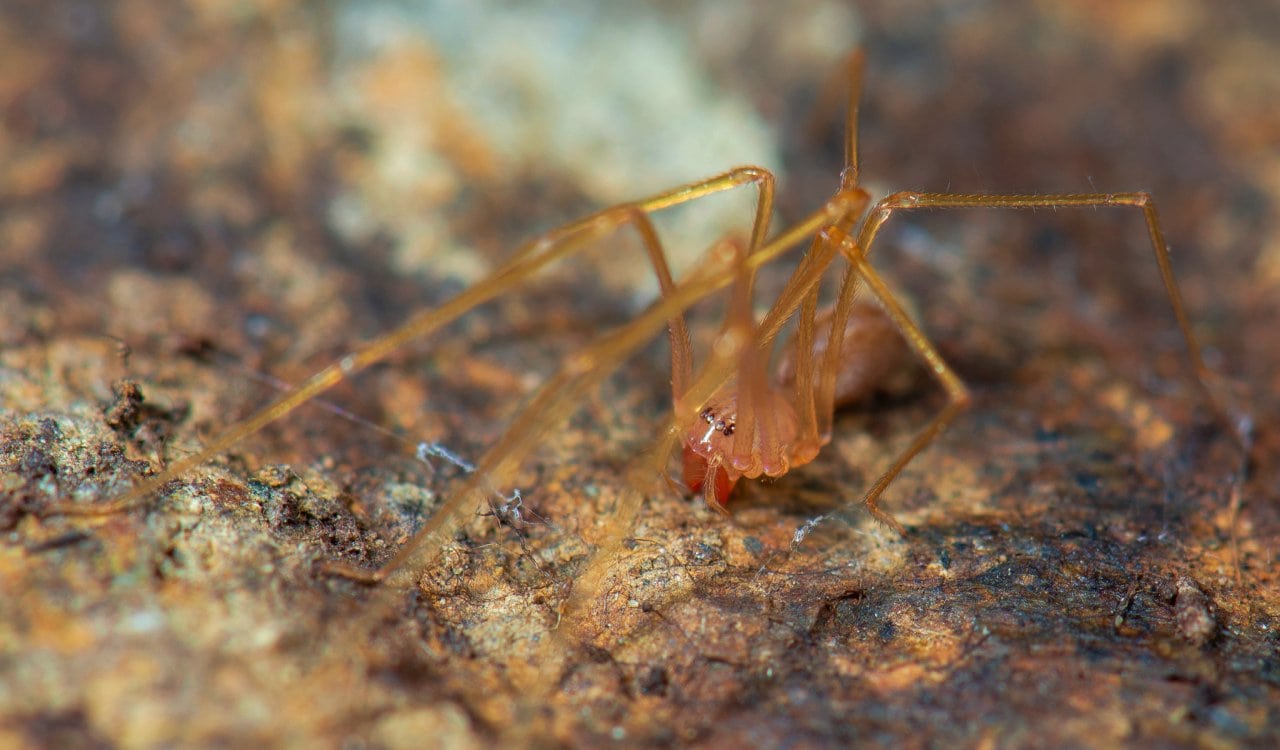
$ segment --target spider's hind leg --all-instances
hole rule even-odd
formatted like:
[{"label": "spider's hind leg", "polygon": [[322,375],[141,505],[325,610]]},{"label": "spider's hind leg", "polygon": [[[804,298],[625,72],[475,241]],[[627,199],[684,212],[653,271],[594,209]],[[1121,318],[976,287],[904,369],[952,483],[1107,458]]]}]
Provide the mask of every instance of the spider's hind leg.
[{"label": "spider's hind leg", "polygon": [[1143,214],[1155,259],[1176,321],[1185,343],[1189,377],[1217,418],[1238,445],[1247,445],[1231,413],[1209,384],[1218,378],[1205,364],[1174,274],[1155,205],[1147,193],[1098,193],[1043,195],[967,195],[904,192],[891,195],[879,202],[863,224],[856,242],[841,243],[841,249],[892,319],[909,345],[947,392],[950,401],[915,438],[865,494],[864,501],[869,511],[880,520],[901,531],[900,525],[878,507],[878,499],[907,464],[939,435],[956,415],[970,403],[969,391],[867,260],[870,250],[882,226],[896,211],[947,208],[1053,208],[1119,206],[1139,209]]}]

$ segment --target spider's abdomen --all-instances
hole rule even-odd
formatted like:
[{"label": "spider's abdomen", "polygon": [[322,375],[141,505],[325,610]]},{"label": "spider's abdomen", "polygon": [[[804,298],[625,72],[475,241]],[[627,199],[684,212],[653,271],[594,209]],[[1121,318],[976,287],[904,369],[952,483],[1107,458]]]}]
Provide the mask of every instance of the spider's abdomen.
[{"label": "spider's abdomen", "polygon": [[[897,392],[905,389],[914,379],[915,362],[909,356],[910,352],[904,339],[887,313],[879,306],[870,302],[858,301],[853,303],[851,313],[843,334],[834,390],[834,404],[837,408],[862,401],[877,391]],[[812,352],[808,356],[813,360],[815,368],[819,366],[829,347],[832,308],[818,315]],[[778,367],[777,382],[788,389],[794,385],[796,374],[796,358],[802,356],[794,342],[785,350]]]}]

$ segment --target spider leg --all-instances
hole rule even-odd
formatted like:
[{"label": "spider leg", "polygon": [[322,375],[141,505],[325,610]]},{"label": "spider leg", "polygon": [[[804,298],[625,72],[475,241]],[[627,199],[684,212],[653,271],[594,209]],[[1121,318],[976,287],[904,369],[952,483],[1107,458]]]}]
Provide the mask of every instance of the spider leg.
[{"label": "spider leg", "polygon": [[164,470],[142,480],[111,501],[92,505],[58,503],[43,510],[46,515],[107,515],[126,511],[143,504],[166,484],[206,462],[358,372],[380,362],[410,342],[429,335],[470,310],[521,285],[546,266],[591,246],[595,241],[628,224],[637,225],[654,258],[651,242],[652,228],[636,223],[636,217],[746,184],[757,184],[761,194],[752,235],[763,233],[771,207],[774,177],[768,170],[756,167],[741,167],[714,177],[684,185],[635,202],[609,208],[545,233],[520,247],[505,265],[439,307],[421,311],[399,326],[328,366],[253,415],[224,430],[199,451],[170,463]]},{"label": "spider leg", "polygon": [[1154,201],[1148,192],[1024,195],[964,195],[936,193],[900,192],[884,198],[868,216],[859,235],[857,246],[868,249],[885,222],[895,211],[940,208],[1005,208],[1130,207],[1141,210],[1146,225],[1153,254],[1177,324],[1184,340],[1191,379],[1216,418],[1239,445],[1246,444],[1239,425],[1211,385],[1221,379],[1205,363],[1172,267],[1169,250]]},{"label": "spider leg", "polygon": [[[812,351],[818,291],[817,284],[834,254],[835,247],[830,237],[821,232],[814,239],[809,250],[786,287],[760,325],[756,337],[759,346],[740,362],[738,379],[740,392],[738,419],[739,440],[753,441],[757,420],[751,394],[761,392],[766,386],[769,350],[781,327],[797,307],[802,307],[797,330],[797,347],[804,352]],[[795,403],[800,421],[799,437],[812,443],[813,454],[829,434],[834,412],[834,391],[841,341],[851,308],[856,282],[851,268],[845,276],[834,316],[828,354],[823,363],[821,378],[815,382],[812,364],[806,356],[798,363]],[[850,195],[867,196],[859,187],[860,164],[859,149],[859,113],[865,65],[865,53],[860,47],[847,54],[823,86],[811,122],[822,122],[835,101],[843,97],[845,106],[844,129],[844,166],[841,173],[841,191]],[[835,228],[852,227],[863,211],[861,206],[832,222]],[[742,287],[749,306],[751,283],[749,277]]]},{"label": "spider leg", "polygon": [[[865,304],[860,310],[856,298],[861,281],[857,267],[846,263],[835,303],[822,313],[818,312],[818,290],[817,286],[805,297],[788,357],[779,371],[784,383],[790,381],[793,402],[799,421],[797,437],[792,453],[798,465],[812,460],[831,437],[835,410],[840,405],[874,388],[894,369],[902,354],[899,343],[869,333],[865,323],[854,327],[854,315],[866,320]],[[833,255],[836,251],[841,237],[846,237],[838,227],[830,227],[816,241],[826,245]],[[845,343],[850,332],[855,332],[854,349],[848,349]],[[819,333],[825,333],[825,339],[818,339]],[[897,339],[896,331],[889,336]]]},{"label": "spider leg", "polygon": [[[819,408],[816,399],[815,364],[811,356],[797,356],[796,363],[793,402],[799,421],[797,447],[805,447],[805,443],[813,444],[815,450],[820,443],[819,434]],[[819,288],[816,284],[803,300],[795,334],[795,346],[797,351],[804,353],[812,352],[814,347]],[[835,248],[831,243],[821,243],[827,251],[834,254]],[[815,238],[813,253],[819,246],[818,238]]]},{"label": "spider leg", "polygon": [[859,166],[858,117],[866,55],[862,48],[856,48],[845,55],[841,62],[835,66],[824,82],[810,117],[808,128],[810,142],[822,142],[824,123],[842,98],[845,107],[844,128],[844,167],[841,177],[842,188],[851,189],[859,186]]},{"label": "spider leg", "polygon": [[[831,325],[825,353],[815,375],[814,363],[808,353],[813,351],[815,335],[819,290],[816,285],[805,292],[796,332],[796,350],[806,354],[796,357],[794,401],[799,419],[799,439],[806,453],[815,453],[830,439],[835,407],[835,393],[845,332],[852,312],[858,281],[857,271],[850,264],[843,275],[836,303],[831,312]],[[843,97],[845,106],[844,129],[844,164],[841,174],[841,190],[860,191],[859,114],[866,58],[862,48],[854,48],[842,61],[823,86],[814,115],[814,123],[824,119],[834,102]],[[841,237],[848,234],[862,213],[847,215],[814,238],[808,258],[820,259],[820,248],[834,253]],[[771,341],[794,308],[784,292],[762,323],[765,338]],[[818,271],[819,277],[825,270],[828,259]]]},{"label": "spider leg", "polygon": [[911,347],[927,364],[929,369],[948,393],[949,402],[914,439],[866,493],[863,501],[872,516],[891,527],[901,535],[905,535],[905,530],[891,514],[878,508],[878,498],[911,460],[934,440],[956,416],[969,405],[971,399],[968,389],[941,356],[932,343],[909,315],[881,278],[868,263],[864,254],[852,261],[859,274],[882,305]]},{"label": "spider leg", "polygon": [[882,199],[864,221],[856,242],[842,242],[841,248],[912,348],[948,393],[949,403],[916,437],[866,493],[863,500],[872,515],[901,532],[902,528],[888,513],[878,508],[878,499],[906,465],[937,436],[958,413],[968,405],[970,398],[968,390],[867,260],[875,239],[886,221],[897,211],[942,208],[1051,208],[1125,206],[1140,209],[1143,213],[1155,258],[1176,320],[1185,342],[1192,379],[1219,420],[1239,443],[1243,443],[1228,412],[1208,384],[1215,377],[1204,362],[1175,277],[1154,202],[1146,192],[1030,195],[972,195],[900,192]]}]

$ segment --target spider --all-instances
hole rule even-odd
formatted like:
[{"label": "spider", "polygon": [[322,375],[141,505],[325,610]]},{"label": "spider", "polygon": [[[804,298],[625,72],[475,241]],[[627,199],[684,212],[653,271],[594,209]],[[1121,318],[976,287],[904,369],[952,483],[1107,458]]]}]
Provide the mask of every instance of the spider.
[{"label": "spider", "polygon": [[[1186,347],[1191,378],[1219,417],[1224,413],[1208,385],[1212,375],[1203,361],[1173,271],[1155,204],[1147,192],[1022,195],[897,192],[875,201],[860,185],[857,120],[865,60],[858,49],[841,66],[848,81],[843,165],[837,190],[823,205],[790,228],[770,236],[775,180],[767,169],[746,166],[598,212],[547,232],[520,247],[504,265],[439,307],[425,310],[323,369],[257,413],[227,428],[199,451],[142,480],[116,499],[92,506],[60,504],[51,513],[112,514],[139,506],[165,485],[358,372],[382,361],[411,341],[429,335],[479,305],[514,290],[542,271],[615,232],[630,231],[638,235],[659,285],[660,298],[635,317],[574,354],[540,388],[454,494],[386,564],[374,571],[332,562],[327,571],[370,583],[401,579],[424,567],[472,511],[507,487],[520,464],[545,434],[572,415],[587,393],[665,327],[670,340],[673,408],[652,449],[641,453],[629,467],[613,536],[601,542],[595,559],[605,559],[633,523],[647,489],[664,473],[673,450],[682,449],[685,484],[720,511],[740,478],[777,477],[810,462],[831,439],[834,410],[840,405],[867,396],[914,355],[946,392],[948,401],[863,495],[862,504],[874,518],[905,535],[903,527],[878,501],[905,466],[937,437],[970,402],[970,392],[870,262],[870,252],[885,223],[897,213],[944,208],[1056,208],[1121,206],[1142,213],[1155,260]],[[757,189],[750,237],[719,242],[677,282],[650,216],[665,209],[747,185]],[[728,287],[727,316],[704,362],[696,369],[684,313],[690,306]],[[751,310],[756,272],[808,241],[773,306],[759,320]],[[834,305],[819,311],[820,283],[838,258],[844,264]],[[588,596],[604,573],[590,563],[570,597]],[[769,369],[782,329],[794,319],[794,333],[773,373]],[[875,303],[856,297],[863,284]]]}]

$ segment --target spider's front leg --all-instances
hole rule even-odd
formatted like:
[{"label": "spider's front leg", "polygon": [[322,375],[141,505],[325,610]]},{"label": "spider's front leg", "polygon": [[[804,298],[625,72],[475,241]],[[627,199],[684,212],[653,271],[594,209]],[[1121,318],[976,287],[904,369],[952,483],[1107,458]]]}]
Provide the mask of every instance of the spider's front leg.
[{"label": "spider's front leg", "polygon": [[165,485],[205,463],[357,373],[385,359],[412,341],[428,336],[479,305],[507,293],[527,282],[545,267],[592,246],[596,241],[626,225],[636,225],[648,248],[657,239],[646,218],[647,214],[747,184],[759,185],[764,211],[757,211],[757,226],[771,204],[773,175],[759,167],[741,167],[717,176],[678,187],[637,202],[609,208],[541,235],[518,249],[508,263],[439,307],[417,313],[399,327],[379,337],[309,377],[306,381],[253,415],[228,427],[199,451],[170,463],[165,469],[143,479],[115,499],[99,504],[59,503],[44,509],[44,515],[110,515],[141,506]]}]

